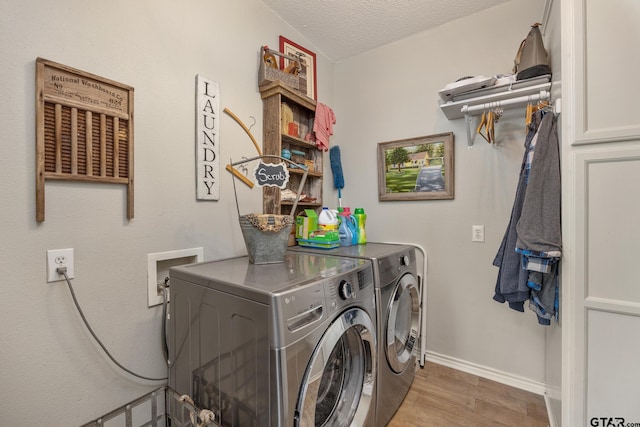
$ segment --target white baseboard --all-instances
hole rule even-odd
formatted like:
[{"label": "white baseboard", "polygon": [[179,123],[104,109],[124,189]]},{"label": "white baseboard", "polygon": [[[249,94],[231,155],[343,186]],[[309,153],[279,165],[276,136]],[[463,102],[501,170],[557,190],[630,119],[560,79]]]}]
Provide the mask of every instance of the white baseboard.
[{"label": "white baseboard", "polygon": [[553,413],[549,395],[545,394],[544,396],[545,404],[547,410],[547,414],[549,423],[549,427],[558,427],[558,425],[554,414]]},{"label": "white baseboard", "polygon": [[501,383],[510,386],[528,391],[540,395],[545,395],[546,385],[540,382],[485,366],[480,365],[463,360],[433,352],[427,351],[425,357],[428,361],[439,364]]}]

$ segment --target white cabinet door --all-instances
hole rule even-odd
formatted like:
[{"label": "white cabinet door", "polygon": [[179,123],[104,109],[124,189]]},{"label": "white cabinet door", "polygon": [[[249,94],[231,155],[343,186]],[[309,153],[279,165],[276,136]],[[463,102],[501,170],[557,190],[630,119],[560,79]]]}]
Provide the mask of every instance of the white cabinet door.
[{"label": "white cabinet door", "polygon": [[576,108],[575,121],[576,126],[575,143],[609,142],[633,139],[640,135],[640,129],[638,100],[640,99],[640,82],[637,77],[640,66],[640,55],[637,50],[640,39],[640,3],[636,0],[575,0],[575,12],[568,19],[575,18],[575,77],[565,83],[575,83]]},{"label": "white cabinet door", "polygon": [[564,256],[562,278],[562,325],[563,359],[562,426],[624,425],[640,422],[640,366],[637,361],[640,350],[640,282],[637,268],[640,263],[640,109],[640,82],[635,75],[640,66],[640,54],[637,47],[640,37],[640,3],[636,0],[573,0],[562,3],[562,47],[563,113],[562,122],[563,224]]},{"label": "white cabinet door", "polygon": [[640,351],[640,290],[637,267],[640,250],[640,183],[640,146],[636,142],[626,147],[619,144],[600,144],[573,152],[576,170],[574,186],[575,216],[564,220],[573,222],[570,226],[575,234],[574,245],[575,262],[573,266],[573,297],[565,300],[574,316],[564,325],[574,330],[575,361],[566,365],[569,370],[575,370],[575,377],[571,384],[576,393],[571,415],[578,418],[566,425],[608,425],[602,419],[614,418],[613,425],[620,424],[615,418],[624,418],[628,422],[640,422],[640,367],[637,362]]}]

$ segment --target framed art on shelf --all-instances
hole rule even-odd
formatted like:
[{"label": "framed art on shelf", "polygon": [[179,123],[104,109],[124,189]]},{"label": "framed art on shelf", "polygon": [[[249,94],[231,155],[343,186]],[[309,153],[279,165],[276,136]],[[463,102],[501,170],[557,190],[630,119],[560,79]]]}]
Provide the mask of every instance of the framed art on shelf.
[{"label": "framed art on shelf", "polygon": [[[298,76],[306,80],[306,95],[311,98],[317,100],[317,89],[316,66],[316,54],[284,37],[280,35],[279,40],[279,49],[282,53],[298,57],[301,59],[301,68]],[[289,64],[290,60],[284,58],[280,58],[280,69],[285,69]]]},{"label": "framed art on shelf", "polygon": [[454,199],[454,136],[452,132],[387,142],[378,143],[378,177],[379,201]]}]

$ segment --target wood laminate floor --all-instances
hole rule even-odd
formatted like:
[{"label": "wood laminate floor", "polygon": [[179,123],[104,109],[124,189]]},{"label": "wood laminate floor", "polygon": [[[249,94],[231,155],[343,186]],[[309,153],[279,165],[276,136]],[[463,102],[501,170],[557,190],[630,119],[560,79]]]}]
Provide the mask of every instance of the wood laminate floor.
[{"label": "wood laminate floor", "polygon": [[455,426],[482,427],[548,427],[548,421],[546,407],[542,396],[437,364],[426,362],[423,369],[418,368],[414,382],[403,402],[388,427],[451,427]]}]

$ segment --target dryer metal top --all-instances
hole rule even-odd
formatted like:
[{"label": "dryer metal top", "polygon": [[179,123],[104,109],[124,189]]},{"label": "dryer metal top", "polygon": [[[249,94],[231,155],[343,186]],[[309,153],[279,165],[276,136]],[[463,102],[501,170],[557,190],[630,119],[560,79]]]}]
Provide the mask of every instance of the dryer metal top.
[{"label": "dryer metal top", "polygon": [[251,264],[247,256],[232,258],[216,261],[205,262],[170,268],[170,277],[180,279],[205,287],[214,288],[218,290],[263,303],[269,304],[272,296],[283,293],[303,286],[339,276],[364,268],[368,265],[366,261],[360,259],[292,252],[287,252],[284,263],[268,264]]},{"label": "dryer metal top", "polygon": [[335,248],[326,250],[322,249],[308,248],[300,246],[291,247],[289,250],[303,253],[317,253],[320,251],[328,255],[367,259],[380,259],[397,253],[401,251],[413,248],[413,246],[401,244],[382,243],[369,242],[363,245],[355,245]]}]

